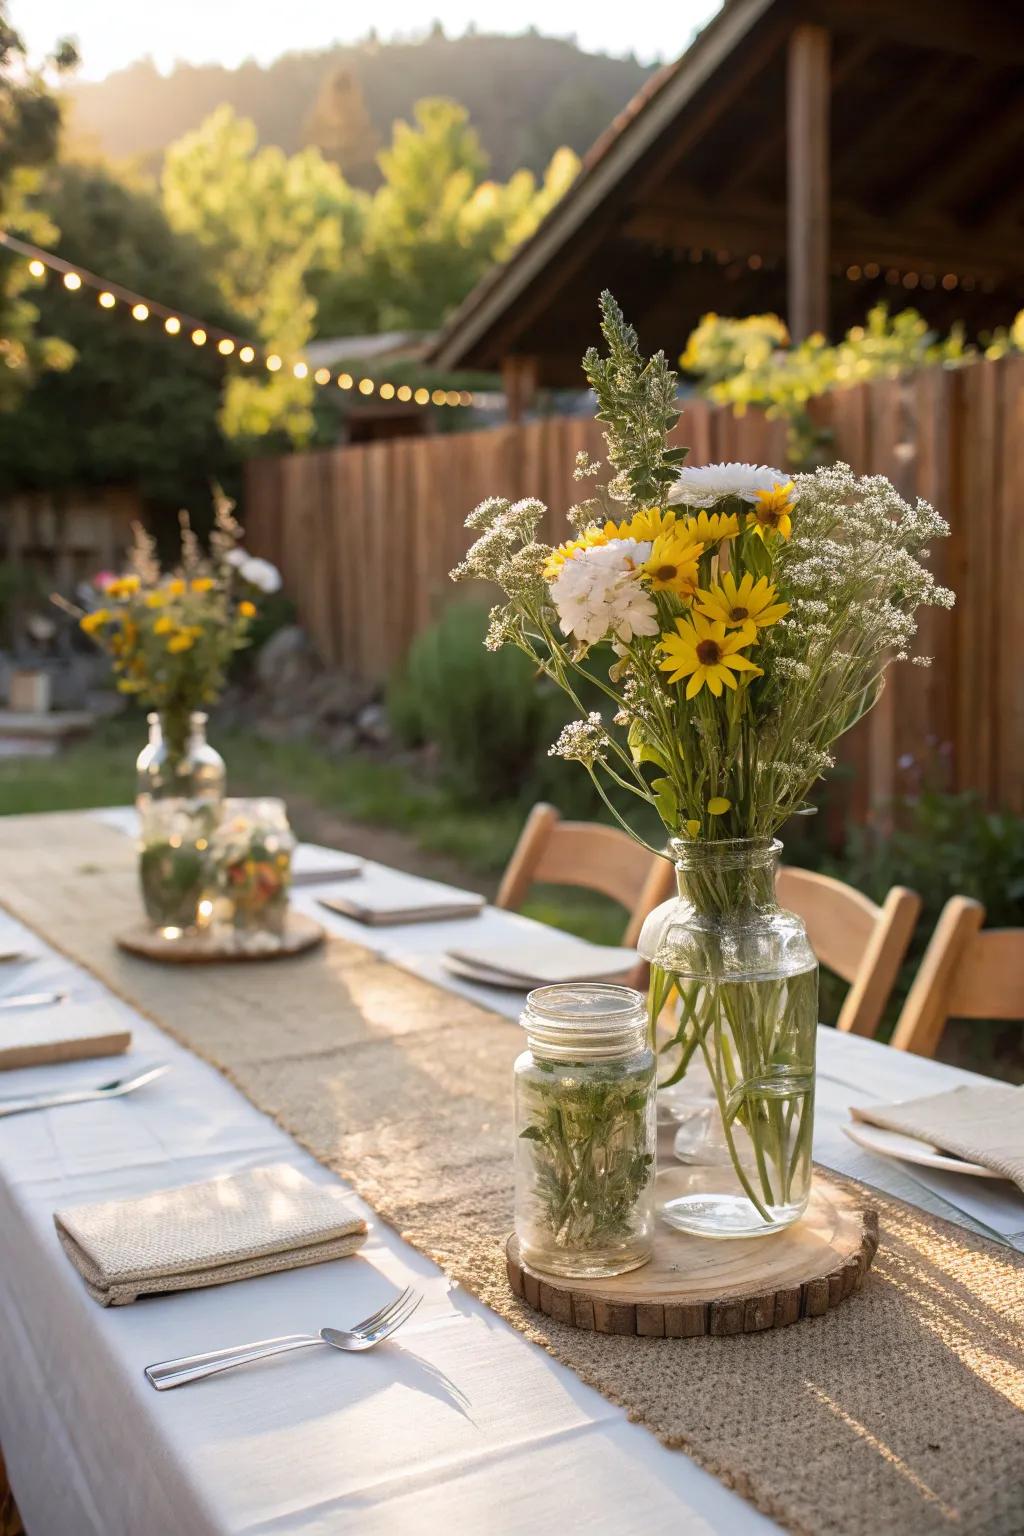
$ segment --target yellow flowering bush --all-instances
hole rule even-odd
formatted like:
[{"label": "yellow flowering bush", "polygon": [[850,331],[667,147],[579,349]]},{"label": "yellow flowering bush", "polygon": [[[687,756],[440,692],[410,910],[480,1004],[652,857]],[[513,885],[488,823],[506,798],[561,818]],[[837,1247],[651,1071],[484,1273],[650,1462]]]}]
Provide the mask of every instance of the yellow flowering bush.
[{"label": "yellow flowering bush", "polygon": [[208,552],[204,552],[182,513],[180,564],[171,572],[161,571],[152,539],[137,525],[127,573],[103,582],[100,607],[79,615],[79,626],[110,656],[118,690],[161,714],[165,738],[173,753],[184,752],[190,714],[216,702],[223,689],[231,656],[246,645],[257,606],[245,593],[247,558],[239,545],[242,531],[234,518],[231,503],[218,494],[215,505],[215,523]]}]

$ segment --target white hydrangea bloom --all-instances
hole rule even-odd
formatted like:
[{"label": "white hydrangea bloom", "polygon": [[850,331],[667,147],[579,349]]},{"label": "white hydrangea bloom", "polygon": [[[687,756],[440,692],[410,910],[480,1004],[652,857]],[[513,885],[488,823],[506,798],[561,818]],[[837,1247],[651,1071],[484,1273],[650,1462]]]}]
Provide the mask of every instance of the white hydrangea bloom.
[{"label": "white hydrangea bloom", "polygon": [[280,590],[282,583],[280,572],[272,563],[259,557],[249,556],[238,567],[240,577],[266,595],[273,594]]},{"label": "white hydrangea bloom", "polygon": [[558,615],[561,630],[584,644],[596,644],[610,634],[626,644],[638,635],[652,635],[658,632],[657,610],[653,598],[639,584],[639,569],[651,554],[651,542],[628,539],[619,539],[582,551],[566,563],[549,589]]},{"label": "white hydrangea bloom", "polygon": [[[698,466],[683,466],[666,500],[669,505],[683,504],[689,507],[708,508],[726,497],[739,497],[751,503],[756,501],[758,492],[772,490],[774,486],[788,484],[790,477],[784,472],[769,466],[732,462]],[[796,491],[790,499],[796,500]]]}]

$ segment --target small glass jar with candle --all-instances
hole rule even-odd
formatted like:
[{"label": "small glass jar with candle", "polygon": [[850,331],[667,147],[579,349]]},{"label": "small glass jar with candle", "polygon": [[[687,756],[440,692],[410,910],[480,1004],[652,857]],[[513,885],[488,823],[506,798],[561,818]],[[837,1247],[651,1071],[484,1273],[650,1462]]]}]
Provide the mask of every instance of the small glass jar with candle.
[{"label": "small glass jar with candle", "polygon": [[220,822],[213,837],[213,851],[219,895],[218,917],[231,922],[238,936],[279,938],[284,935],[291,881],[291,866],[295,840],[288,823],[284,802],[276,798],[228,799],[223,802]]},{"label": "small glass jar with candle", "polygon": [[522,1259],[533,1268],[568,1277],[598,1277],[626,1272],[649,1261],[653,1248],[656,1135],[656,1069],[648,1033],[645,997],[626,987],[601,984],[567,984],[539,988],[530,993],[521,1020],[528,1046],[515,1063],[516,1186],[515,1223]]}]

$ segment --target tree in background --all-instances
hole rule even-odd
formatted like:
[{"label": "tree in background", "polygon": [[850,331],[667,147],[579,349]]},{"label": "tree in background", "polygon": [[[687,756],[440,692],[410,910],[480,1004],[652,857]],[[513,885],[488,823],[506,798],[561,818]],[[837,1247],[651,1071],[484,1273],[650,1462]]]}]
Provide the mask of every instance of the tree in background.
[{"label": "tree in background", "polygon": [[[223,298],[263,348],[287,360],[300,353],[314,334],[317,307],[312,285],[317,272],[340,269],[347,253],[359,247],[366,200],[312,147],[289,157],[273,146],[258,150],[255,127],[225,106],[168,149],[162,177],[163,208],[174,231],[192,237],[206,254],[209,273]],[[259,437],[279,427],[296,445],[307,441],[314,431],[313,380],[295,378],[286,366],[276,373],[232,374],[227,383],[221,420],[226,433],[233,438]]]},{"label": "tree in background", "polygon": [[366,188],[375,184],[378,178],[376,155],[380,144],[368,112],[364,95],[357,76],[351,68],[339,66],[328,73],[306,120],[305,135],[307,144],[319,150],[325,159],[335,164],[352,186]]},{"label": "tree in background", "polygon": [[[56,227],[30,202],[46,167],[56,155],[60,133],[60,108],[47,84],[44,72],[29,67],[22,41],[7,20],[5,0],[0,0],[0,222],[5,229],[41,244],[56,238]],[[23,261],[0,260],[0,409],[10,409],[40,370],[68,368],[74,354],[63,340],[37,334],[38,310],[30,294],[33,281]],[[69,71],[78,60],[72,44],[61,42],[48,63],[56,75]]]},{"label": "tree in background", "polygon": [[[70,294],[52,274],[34,296],[45,325],[72,343],[75,362],[66,372],[44,374],[15,410],[0,414],[0,486],[38,488],[119,483],[136,484],[152,509],[173,512],[182,504],[200,512],[208,503],[210,478],[230,480],[234,459],[217,426],[224,363],[211,348],[197,349],[184,336],[169,338],[158,322],[137,323],[121,304],[109,311],[101,309],[89,287]],[[184,310],[233,329],[237,323],[207,276],[204,255],[190,238],[174,234],[152,194],[127,185],[101,166],[68,164],[50,169],[36,191],[41,219],[58,212],[61,226],[59,250],[68,260],[99,271],[135,291],[166,297]]]},{"label": "tree in background", "polygon": [[539,188],[531,171],[516,172],[506,184],[484,180],[488,160],[463,107],[442,98],[427,98],[415,104],[414,123],[395,122],[391,146],[378,156],[384,180],[370,203],[365,230],[366,291],[377,329],[428,329],[438,325],[495,261],[503,259],[528,235],[577,174],[578,162],[571,150],[557,151]]}]

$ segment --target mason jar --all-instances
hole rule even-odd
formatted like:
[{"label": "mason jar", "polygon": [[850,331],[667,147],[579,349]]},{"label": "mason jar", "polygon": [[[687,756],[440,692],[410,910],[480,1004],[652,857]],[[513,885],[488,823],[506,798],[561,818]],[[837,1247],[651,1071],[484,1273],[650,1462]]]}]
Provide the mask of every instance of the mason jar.
[{"label": "mason jar", "polygon": [[575,984],[545,986],[530,992],[521,1021],[528,1044],[515,1063],[515,1226],[523,1261],[539,1270],[568,1277],[598,1277],[622,1273],[645,1264],[652,1256],[656,1139],[656,1061],[649,1042],[645,999],[637,991],[617,985]]},{"label": "mason jar", "polygon": [[223,802],[222,815],[211,843],[219,891],[237,933],[283,937],[287,918],[295,838],[289,826],[284,802],[274,797],[246,799],[230,798]]},{"label": "mason jar", "polygon": [[643,925],[638,948],[651,967],[650,1008],[652,1038],[661,1038],[659,1081],[676,1090],[670,1112],[679,1125],[675,1150],[684,1167],[673,1171],[673,1196],[660,1207],[665,1221],[684,1232],[713,1237],[762,1237],[794,1223],[806,1210],[811,1184],[817,1020],[818,968],[802,919],[776,904],[775,878],[781,843],[770,839],[672,842],[679,894],[654,910]]}]

